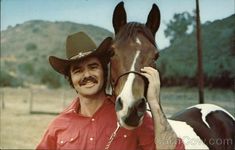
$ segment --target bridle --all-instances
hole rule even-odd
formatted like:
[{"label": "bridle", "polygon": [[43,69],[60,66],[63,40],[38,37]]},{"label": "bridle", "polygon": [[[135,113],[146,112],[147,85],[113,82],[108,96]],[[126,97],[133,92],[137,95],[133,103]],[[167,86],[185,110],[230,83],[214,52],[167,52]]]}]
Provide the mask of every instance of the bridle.
[{"label": "bridle", "polygon": [[126,72],[122,74],[118,77],[114,83],[113,85],[112,83],[112,87],[113,95],[115,95],[115,91],[114,93],[115,89],[115,87],[116,87],[120,79],[121,78],[131,73],[132,73],[139,76],[143,79],[144,83],[144,95],[146,99],[147,97],[146,98],[147,94],[147,91],[149,82],[147,78],[140,73],[136,71],[130,71]]},{"label": "bridle", "polygon": [[[139,76],[143,79],[144,83],[144,93],[145,99],[147,95],[147,91],[149,82],[147,78],[140,73],[135,71],[129,71],[127,72],[126,72],[122,74],[118,77],[114,83],[115,84],[111,84],[112,88],[113,95],[115,95],[116,97],[114,90],[114,89],[117,85],[120,79],[121,78],[131,73],[132,73]],[[116,136],[117,133],[120,128],[120,125],[117,121],[117,126],[116,128],[111,135],[108,142],[107,143],[105,147],[105,150],[109,150],[111,144]]]}]

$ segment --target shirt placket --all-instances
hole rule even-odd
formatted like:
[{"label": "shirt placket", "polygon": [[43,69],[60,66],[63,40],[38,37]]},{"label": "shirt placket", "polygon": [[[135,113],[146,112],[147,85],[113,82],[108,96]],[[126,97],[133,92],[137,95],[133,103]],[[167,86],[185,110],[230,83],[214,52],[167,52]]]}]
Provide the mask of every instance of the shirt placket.
[{"label": "shirt placket", "polygon": [[96,149],[96,143],[97,139],[96,132],[96,120],[93,116],[90,120],[90,126],[91,124],[90,128],[91,126],[90,130],[91,129],[89,134],[88,141],[89,144],[88,144],[90,148],[88,149]]}]

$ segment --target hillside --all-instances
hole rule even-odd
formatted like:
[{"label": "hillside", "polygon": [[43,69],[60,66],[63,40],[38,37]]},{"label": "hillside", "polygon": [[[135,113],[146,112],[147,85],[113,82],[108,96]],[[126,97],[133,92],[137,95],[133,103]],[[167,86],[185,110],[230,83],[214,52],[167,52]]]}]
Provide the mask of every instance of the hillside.
[{"label": "hillside", "polygon": [[[221,20],[217,20],[213,22],[208,22],[202,25],[201,33],[202,37],[203,63],[205,80],[206,86],[213,87],[234,87],[235,71],[235,14],[229,17]],[[197,83],[196,73],[197,71],[197,59],[196,36],[195,31],[190,34],[185,36],[178,39],[169,47],[161,51],[159,60],[157,61],[157,65],[161,73],[164,86],[171,85],[184,85],[195,86]]]},{"label": "hillside", "polygon": [[[80,24],[69,22],[54,22],[35,20],[19,24],[14,27],[10,27],[6,30],[1,32],[1,71],[0,86],[28,86],[41,84],[53,87],[59,87],[67,83],[61,76],[52,69],[48,62],[48,56],[52,55],[65,58],[65,42],[67,35],[80,31],[83,31],[89,34],[98,45],[106,36],[112,36],[111,32],[105,29],[91,25]],[[202,42],[205,82],[206,86],[213,87],[234,87],[235,71],[235,15],[230,16],[230,17],[212,22],[208,22],[202,25]],[[197,61],[197,53],[195,37],[195,30],[192,33],[178,39],[171,45],[163,50],[160,51],[160,56],[157,62],[158,68],[161,74],[162,82],[162,86],[182,85],[193,86],[197,85],[196,73]]]},{"label": "hillside", "polygon": [[34,21],[29,21],[22,24],[19,24],[14,27],[10,27],[6,30],[1,32],[1,86],[28,86],[32,84],[45,84],[54,87],[58,87],[65,82],[64,81],[58,82],[61,76],[59,74],[52,70],[48,62],[48,56],[52,55],[60,57],[65,59],[65,42],[68,35],[76,32],[83,31],[92,37],[94,41],[98,44],[107,36],[112,36],[111,32],[105,29],[96,26],[90,25],[80,24],[69,22],[53,22],[37,20],[32,20]]}]

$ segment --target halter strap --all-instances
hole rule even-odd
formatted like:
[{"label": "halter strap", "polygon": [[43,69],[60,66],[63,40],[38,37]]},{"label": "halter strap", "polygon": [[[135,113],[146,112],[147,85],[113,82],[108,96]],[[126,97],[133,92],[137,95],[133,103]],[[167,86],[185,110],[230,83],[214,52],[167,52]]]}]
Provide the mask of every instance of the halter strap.
[{"label": "halter strap", "polygon": [[111,135],[108,142],[107,143],[104,150],[109,150],[111,144],[116,136],[117,133],[120,128],[120,125],[117,121],[117,127],[116,128]]},{"label": "halter strap", "polygon": [[136,71],[130,71],[126,72],[122,74],[118,77],[114,83],[113,91],[112,89],[113,93],[114,91],[114,87],[116,87],[116,86],[118,83],[121,77],[122,77],[131,73],[135,74],[139,76],[143,79],[144,83],[144,95],[146,98],[147,94],[147,90],[149,82],[147,78],[140,73]]}]

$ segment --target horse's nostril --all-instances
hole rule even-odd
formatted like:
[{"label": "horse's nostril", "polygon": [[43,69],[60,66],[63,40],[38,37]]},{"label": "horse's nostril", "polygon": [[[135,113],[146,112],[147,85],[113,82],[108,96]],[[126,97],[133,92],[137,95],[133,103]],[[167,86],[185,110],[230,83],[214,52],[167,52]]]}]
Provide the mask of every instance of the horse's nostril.
[{"label": "horse's nostril", "polygon": [[146,99],[145,98],[141,98],[141,103],[143,104],[144,103],[145,104],[146,103]]},{"label": "horse's nostril", "polygon": [[123,106],[123,104],[121,98],[122,97],[118,97],[116,101],[115,107],[116,111],[122,110]]},{"label": "horse's nostril", "polygon": [[146,110],[146,105],[145,98],[141,98],[141,99],[137,105],[136,107],[139,113],[140,112],[145,112]]}]

